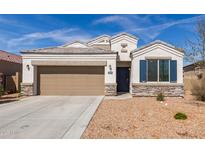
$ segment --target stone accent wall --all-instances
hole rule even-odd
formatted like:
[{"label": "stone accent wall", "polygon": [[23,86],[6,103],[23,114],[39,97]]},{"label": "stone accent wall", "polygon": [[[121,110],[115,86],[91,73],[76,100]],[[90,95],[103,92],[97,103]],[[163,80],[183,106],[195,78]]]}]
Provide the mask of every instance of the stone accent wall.
[{"label": "stone accent wall", "polygon": [[29,83],[21,83],[21,95],[24,96],[30,96],[34,95],[34,89],[33,84]]},{"label": "stone accent wall", "polygon": [[105,95],[108,96],[113,96],[117,95],[117,84],[106,84],[105,87]]},{"label": "stone accent wall", "polygon": [[184,97],[184,85],[182,84],[177,84],[173,83],[163,84],[160,83],[160,84],[138,83],[140,84],[133,84],[132,87],[132,95],[135,96],[156,96],[160,93],[162,93],[166,96],[180,97]]}]

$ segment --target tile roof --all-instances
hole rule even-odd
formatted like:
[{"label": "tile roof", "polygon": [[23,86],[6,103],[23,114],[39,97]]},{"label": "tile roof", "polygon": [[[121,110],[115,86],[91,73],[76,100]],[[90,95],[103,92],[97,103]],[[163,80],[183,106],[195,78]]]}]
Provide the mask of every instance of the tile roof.
[{"label": "tile roof", "polygon": [[116,53],[109,50],[105,50],[97,48],[91,47],[87,48],[83,48],[67,47],[68,48],[60,47],[53,47],[49,48],[43,48],[30,50],[22,51],[20,52],[24,54],[25,53],[42,54],[48,54],[46,53],[55,54],[116,54]]},{"label": "tile roof", "polygon": [[22,62],[22,60],[21,56],[17,55],[4,51],[0,50],[0,60],[5,61],[16,63],[17,63],[21,64]]}]

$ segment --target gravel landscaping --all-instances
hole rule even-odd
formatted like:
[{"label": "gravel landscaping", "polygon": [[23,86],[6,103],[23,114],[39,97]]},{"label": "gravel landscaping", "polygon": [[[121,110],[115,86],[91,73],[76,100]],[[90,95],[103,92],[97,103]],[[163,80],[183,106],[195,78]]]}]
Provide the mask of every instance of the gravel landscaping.
[{"label": "gravel landscaping", "polygon": [[[85,131],[81,138],[137,138],[141,139],[146,138],[146,139],[155,138],[205,138],[205,103],[191,100],[192,99],[174,98],[165,98],[165,101],[163,102],[156,101],[156,97],[135,97],[135,98],[120,100],[109,99],[105,99],[101,104],[90,122],[89,126]],[[187,120],[175,120],[174,115],[179,112],[185,113],[187,116]]]}]

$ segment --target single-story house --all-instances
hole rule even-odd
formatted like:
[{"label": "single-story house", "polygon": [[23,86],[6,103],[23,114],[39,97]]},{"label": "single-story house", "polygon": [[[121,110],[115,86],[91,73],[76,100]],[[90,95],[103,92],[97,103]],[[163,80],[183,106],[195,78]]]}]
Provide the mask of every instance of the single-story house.
[{"label": "single-story house", "polygon": [[128,92],[135,96],[155,96],[161,92],[168,96],[183,96],[184,92],[183,87],[183,59],[184,53],[174,46],[159,40],[152,42],[145,46],[138,48],[138,39],[137,37],[127,33],[121,33],[115,36],[103,35],[86,42],[77,41],[61,46],[22,51],[23,63],[23,79],[21,91],[25,95],[116,95],[120,92]]},{"label": "single-story house", "polygon": [[0,84],[3,85],[5,92],[15,92],[20,90],[20,86],[22,70],[22,60],[21,56],[4,51],[0,50]]},{"label": "single-story house", "polygon": [[198,61],[198,62],[187,65],[183,67],[184,75],[184,90],[188,91],[192,91],[195,86],[199,84],[201,84],[201,80],[204,80],[205,79],[205,75],[204,62],[202,61]]}]

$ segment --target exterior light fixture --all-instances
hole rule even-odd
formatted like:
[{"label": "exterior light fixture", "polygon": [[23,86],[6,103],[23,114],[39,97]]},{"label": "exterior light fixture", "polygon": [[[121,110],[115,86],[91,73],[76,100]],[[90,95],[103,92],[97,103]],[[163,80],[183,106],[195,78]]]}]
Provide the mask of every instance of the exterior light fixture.
[{"label": "exterior light fixture", "polygon": [[28,72],[30,69],[30,68],[29,64],[26,65]]},{"label": "exterior light fixture", "polygon": [[113,74],[112,67],[113,66],[109,65],[109,69],[108,74]]},{"label": "exterior light fixture", "polygon": [[112,71],[112,67],[113,66],[109,65],[109,70]]}]

